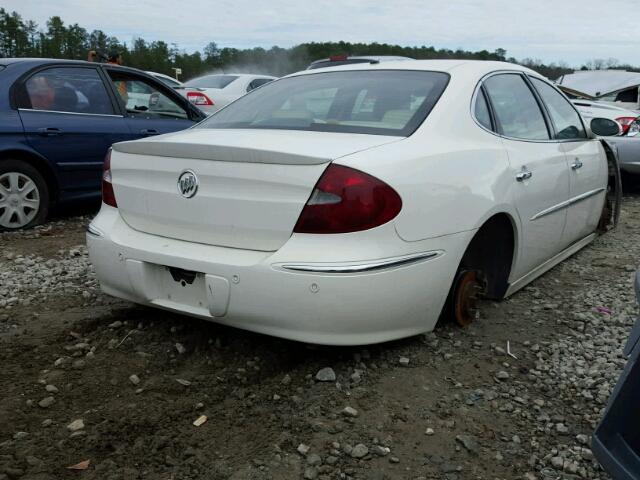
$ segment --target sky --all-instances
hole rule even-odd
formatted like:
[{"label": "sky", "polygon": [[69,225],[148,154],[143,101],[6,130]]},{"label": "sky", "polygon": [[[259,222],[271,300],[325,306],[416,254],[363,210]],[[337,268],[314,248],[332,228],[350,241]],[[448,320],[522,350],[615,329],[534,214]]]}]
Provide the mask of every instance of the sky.
[{"label": "sky", "polygon": [[338,41],[391,43],[406,46],[431,45],[438,48],[475,50],[505,48],[509,57],[542,59],[545,63],[564,61],[571,66],[579,66],[595,58],[615,58],[622,62],[640,66],[640,37],[638,33],[638,13],[632,0],[447,0],[394,0],[376,1],[354,0],[331,1],[327,0],[192,0],[180,2],[167,0],[2,0],[2,7],[35,21],[43,27],[50,16],[59,15],[65,23],[77,23],[89,30],[100,29],[129,43],[134,37],[177,43],[180,48],[190,52],[201,49],[213,40],[221,47],[288,47],[308,41]]}]

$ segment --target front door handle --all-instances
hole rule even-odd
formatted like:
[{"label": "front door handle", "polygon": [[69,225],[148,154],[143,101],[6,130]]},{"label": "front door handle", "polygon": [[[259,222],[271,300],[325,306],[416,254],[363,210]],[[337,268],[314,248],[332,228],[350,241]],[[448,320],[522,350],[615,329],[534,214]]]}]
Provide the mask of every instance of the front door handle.
[{"label": "front door handle", "polygon": [[526,167],[523,167],[522,171],[520,172],[516,175],[516,179],[518,182],[522,182],[526,180],[531,178],[533,174],[532,172],[526,169]]},{"label": "front door handle", "polygon": [[576,157],[574,161],[571,165],[572,170],[576,170],[580,169],[583,165],[583,163]]},{"label": "front door handle", "polygon": [[141,131],[140,129],[140,134],[145,135],[158,135],[160,132],[158,130],[154,129],[142,129]]},{"label": "front door handle", "polygon": [[38,129],[38,133],[41,135],[46,136],[56,136],[62,134],[62,129],[54,127],[44,127]]}]

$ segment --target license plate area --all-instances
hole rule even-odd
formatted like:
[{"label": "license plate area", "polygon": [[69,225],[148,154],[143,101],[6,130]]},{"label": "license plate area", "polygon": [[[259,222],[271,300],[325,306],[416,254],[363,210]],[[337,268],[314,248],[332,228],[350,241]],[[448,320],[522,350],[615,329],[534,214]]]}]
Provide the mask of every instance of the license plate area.
[{"label": "license plate area", "polygon": [[168,267],[169,272],[174,281],[178,283],[183,287],[185,287],[188,285],[192,285],[195,279],[197,278],[198,272],[186,270],[178,268],[172,267]]},{"label": "license plate area", "polygon": [[176,303],[192,306],[198,308],[207,308],[207,294],[205,282],[205,277],[203,273],[171,267],[163,267],[164,272],[161,277],[159,296]]}]

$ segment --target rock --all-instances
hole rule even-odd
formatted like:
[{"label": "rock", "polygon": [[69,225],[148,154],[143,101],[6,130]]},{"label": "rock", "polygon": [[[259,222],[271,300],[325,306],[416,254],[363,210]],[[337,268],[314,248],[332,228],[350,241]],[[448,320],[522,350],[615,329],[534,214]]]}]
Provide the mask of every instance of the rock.
[{"label": "rock", "polygon": [[576,437],[577,442],[583,445],[588,445],[589,443],[589,438],[587,435],[583,434],[578,434]]},{"label": "rock", "polygon": [[306,480],[315,480],[318,476],[318,470],[314,467],[307,467],[304,471],[303,478]]},{"label": "rock", "polygon": [[181,355],[185,353],[186,353],[187,350],[186,349],[181,343],[176,343],[175,346],[177,352]]},{"label": "rock", "polygon": [[28,437],[29,435],[28,433],[23,431],[19,431],[14,434],[13,437],[14,440],[22,440]]},{"label": "rock", "polygon": [[556,456],[551,458],[551,464],[554,469],[559,470],[563,470],[564,464],[564,460],[562,457]]},{"label": "rock", "polygon": [[502,381],[506,380],[510,378],[510,375],[505,371],[498,371],[495,376],[495,378],[501,381]]},{"label": "rock", "polygon": [[342,414],[345,416],[350,417],[357,417],[358,415],[358,411],[355,409],[349,406],[347,406],[342,410]]},{"label": "rock", "polygon": [[311,466],[318,466],[322,464],[322,460],[320,456],[319,455],[314,453],[315,454],[309,454],[307,457],[307,464]]},{"label": "rock", "polygon": [[42,421],[41,425],[46,428],[47,427],[51,426],[53,423],[54,422],[50,419],[46,419]]},{"label": "rock", "polygon": [[410,359],[406,357],[400,357],[399,359],[399,363],[401,366],[405,366],[405,367],[409,365],[410,361]]},{"label": "rock", "polygon": [[58,388],[53,385],[49,384],[48,383],[45,387],[45,390],[50,393],[58,393]]},{"label": "rock", "polygon": [[339,460],[339,458],[335,456],[331,455],[325,459],[325,463],[328,465],[332,465],[336,464]]},{"label": "rock", "polygon": [[52,396],[48,396],[50,397],[46,397],[38,402],[38,405],[42,408],[47,408],[54,404],[56,399]]},{"label": "rock", "polygon": [[392,456],[389,458],[389,462],[392,463],[396,464],[400,462],[400,459],[398,457]]},{"label": "rock", "polygon": [[281,384],[284,385],[289,385],[291,382],[291,377],[287,374],[286,374],[281,381]]},{"label": "rock", "polygon": [[133,374],[129,377],[129,381],[134,385],[136,385],[140,384],[140,379],[137,375]]},{"label": "rock", "polygon": [[115,321],[107,326],[109,327],[107,328],[114,329],[119,328],[124,324],[120,321]]},{"label": "rock", "polygon": [[183,386],[189,386],[193,383],[191,381],[184,379],[178,378],[177,377],[176,382]]},{"label": "rock", "polygon": [[336,375],[333,369],[329,367],[325,367],[318,371],[315,377],[317,381],[324,382],[334,382],[336,379]]},{"label": "rock", "polygon": [[456,441],[461,444],[465,449],[471,453],[476,454],[478,453],[480,447],[476,437],[469,435],[456,435]]},{"label": "rock", "polygon": [[303,443],[301,443],[297,448],[298,453],[299,453],[306,456],[310,449],[310,446],[307,445]]},{"label": "rock", "polygon": [[366,456],[369,452],[369,450],[367,446],[363,444],[358,444],[351,450],[350,455],[354,458],[362,458]]},{"label": "rock", "polygon": [[557,425],[556,423],[556,431],[561,434],[565,434],[569,431],[567,427],[562,423],[558,423]]},{"label": "rock", "polygon": [[72,367],[75,369],[83,369],[86,365],[86,361],[82,359],[77,359],[79,360],[75,360],[72,364]]},{"label": "rock", "polygon": [[434,435],[434,429],[430,428],[427,428],[425,432],[425,435],[430,436]]},{"label": "rock", "polygon": [[76,419],[69,424],[67,425],[67,429],[71,432],[75,432],[81,430],[85,428],[84,421],[81,419]]},{"label": "rock", "polygon": [[381,456],[385,456],[389,454],[391,450],[387,447],[379,445],[374,445],[371,450],[371,451],[374,455]]}]

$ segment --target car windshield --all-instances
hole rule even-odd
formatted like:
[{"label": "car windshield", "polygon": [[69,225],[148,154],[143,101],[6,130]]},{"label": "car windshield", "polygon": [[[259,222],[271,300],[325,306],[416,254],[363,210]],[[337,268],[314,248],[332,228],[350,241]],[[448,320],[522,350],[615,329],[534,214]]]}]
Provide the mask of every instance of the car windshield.
[{"label": "car windshield", "polygon": [[446,87],[449,77],[446,73],[424,71],[384,70],[325,72],[291,77],[272,82],[239,99],[200,124],[196,128],[280,129],[405,136],[410,135],[425,119]]},{"label": "car windshield", "polygon": [[238,78],[238,76],[230,75],[207,75],[190,80],[184,83],[184,87],[209,88],[215,88],[220,89],[224,88]]}]

